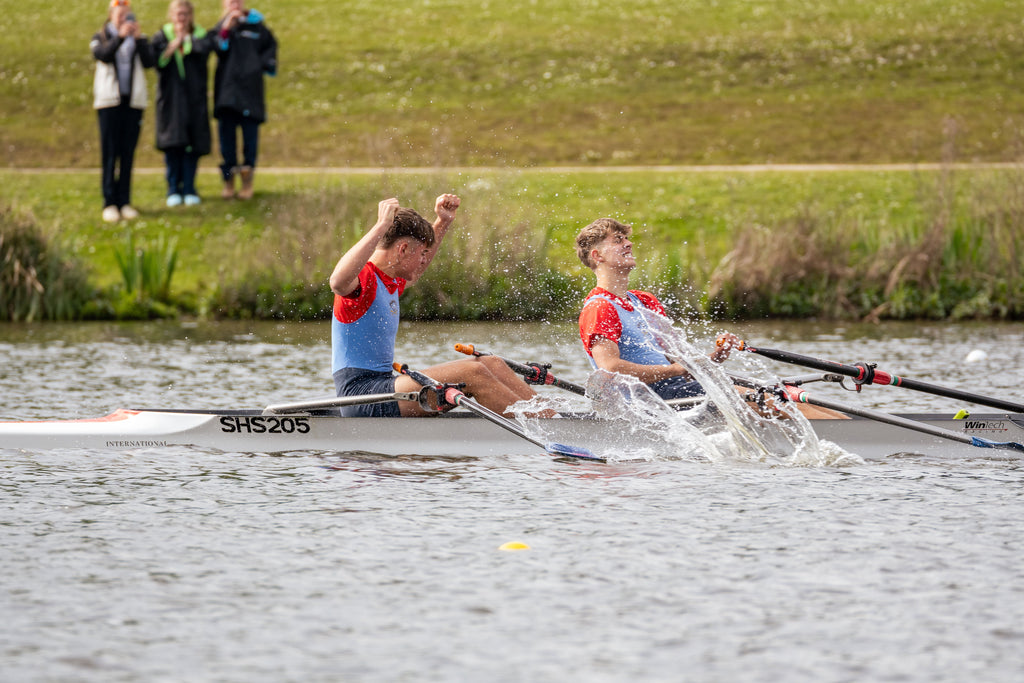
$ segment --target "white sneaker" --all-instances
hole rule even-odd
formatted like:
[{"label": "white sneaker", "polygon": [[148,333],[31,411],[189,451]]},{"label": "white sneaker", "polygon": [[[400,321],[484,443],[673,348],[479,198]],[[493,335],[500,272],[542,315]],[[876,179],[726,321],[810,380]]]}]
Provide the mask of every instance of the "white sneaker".
[{"label": "white sneaker", "polygon": [[113,205],[109,205],[102,210],[102,218],[105,222],[112,223],[117,222],[121,219],[121,214],[118,208]]},{"label": "white sneaker", "polygon": [[122,219],[128,220],[132,220],[138,218],[139,213],[136,209],[129,205],[124,205],[120,210],[120,214]]},{"label": "white sneaker", "polygon": [[194,194],[189,194],[184,196],[184,204],[187,206],[194,206],[200,204],[201,200],[199,196]]},{"label": "white sneaker", "polygon": [[172,194],[167,196],[166,203],[167,207],[176,207],[182,204],[183,199],[180,194]]}]

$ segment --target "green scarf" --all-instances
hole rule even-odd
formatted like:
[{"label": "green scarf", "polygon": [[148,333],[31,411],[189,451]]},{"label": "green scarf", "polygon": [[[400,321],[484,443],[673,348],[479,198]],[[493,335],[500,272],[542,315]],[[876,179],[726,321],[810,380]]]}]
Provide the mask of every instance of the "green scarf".
[{"label": "green scarf", "polygon": [[[198,39],[203,39],[206,35],[206,30],[199,26],[195,26],[192,34],[186,36],[184,40],[180,51],[175,51],[173,55],[176,62],[179,75],[183,81],[185,77],[184,56],[191,53],[193,45],[193,38]],[[169,41],[173,41],[175,37],[173,24],[168,23],[163,26],[163,33]],[[165,58],[162,54],[158,62],[161,67],[166,66],[169,60]]]}]

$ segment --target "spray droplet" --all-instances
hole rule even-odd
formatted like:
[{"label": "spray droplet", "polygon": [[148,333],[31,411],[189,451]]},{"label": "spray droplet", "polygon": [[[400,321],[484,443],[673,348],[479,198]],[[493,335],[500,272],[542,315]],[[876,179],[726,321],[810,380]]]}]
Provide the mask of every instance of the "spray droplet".
[{"label": "spray droplet", "polygon": [[987,359],[987,353],[984,351],[979,349],[975,349],[970,351],[965,358],[965,363],[974,363],[983,361]]}]

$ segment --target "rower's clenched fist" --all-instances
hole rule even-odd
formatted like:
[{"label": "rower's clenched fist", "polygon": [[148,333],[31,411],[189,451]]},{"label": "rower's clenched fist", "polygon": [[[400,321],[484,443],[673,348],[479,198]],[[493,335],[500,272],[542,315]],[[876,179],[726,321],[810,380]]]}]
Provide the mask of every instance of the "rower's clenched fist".
[{"label": "rower's clenched fist", "polygon": [[444,222],[449,224],[454,220],[455,214],[461,203],[461,199],[456,194],[443,194],[438,196],[435,202],[435,211],[438,217]]}]

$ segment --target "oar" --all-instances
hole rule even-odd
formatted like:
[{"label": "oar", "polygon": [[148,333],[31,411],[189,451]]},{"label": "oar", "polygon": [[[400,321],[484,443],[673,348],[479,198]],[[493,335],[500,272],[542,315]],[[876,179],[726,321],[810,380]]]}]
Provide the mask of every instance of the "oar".
[{"label": "oar", "polygon": [[784,386],[785,396],[788,400],[810,404],[863,417],[884,423],[955,441],[974,446],[986,448],[1007,449],[1024,452],[1024,445],[1014,442],[996,442],[978,437],[972,437],[942,428],[889,414],[864,408],[855,407],[842,403],[812,396],[805,391],[793,386]]},{"label": "oar", "polygon": [[518,424],[487,408],[466,395],[460,390],[452,386],[447,386],[417,371],[411,369],[405,364],[394,363],[393,367],[397,372],[408,375],[412,379],[421,385],[443,391],[445,400],[457,406],[461,406],[489,421],[536,445],[552,455],[605,462],[605,460],[585,448],[555,443],[545,443],[531,437]]},{"label": "oar", "polygon": [[421,392],[397,392],[391,393],[370,394],[311,400],[307,401],[269,405],[263,410],[263,415],[281,414],[328,409],[328,408],[377,403],[399,400],[421,402]]},{"label": "oar", "polygon": [[917,391],[975,403],[1013,412],[1024,413],[1024,405],[997,398],[985,396],[931,384],[898,376],[876,369],[874,364],[862,363],[847,365],[785,351],[754,346],[743,340],[737,348],[775,360],[851,377],[857,384],[876,384],[898,386]]},{"label": "oar", "polygon": [[[525,364],[496,355],[511,369],[522,376],[528,384],[556,386],[581,396],[586,396],[586,390],[583,386],[555,377],[549,370],[551,364],[541,364],[535,363]],[[667,405],[679,408],[691,407],[704,401],[706,397],[702,396],[666,400]],[[490,356],[495,354],[476,350],[473,344],[455,344],[455,350],[468,355],[478,356]]]},{"label": "oar", "polygon": [[[555,377],[549,370],[551,364],[541,364],[535,363],[525,364],[496,355],[511,369],[524,377],[525,381],[529,384],[554,386],[582,396],[586,396],[586,390],[583,386]],[[666,400],[667,404],[678,409],[689,408],[701,403],[705,400],[704,395],[699,396]],[[473,344],[460,344],[455,344],[455,350],[465,354],[477,357],[495,355],[491,353],[476,350]]]},{"label": "oar", "polygon": [[[527,383],[538,385],[551,385],[582,396],[586,394],[585,387],[558,378],[549,372],[550,364],[524,364],[503,357],[497,356],[513,371],[523,376]],[[455,345],[455,350],[465,354],[477,357],[495,355],[490,353],[476,350],[473,344],[460,344]]]}]

